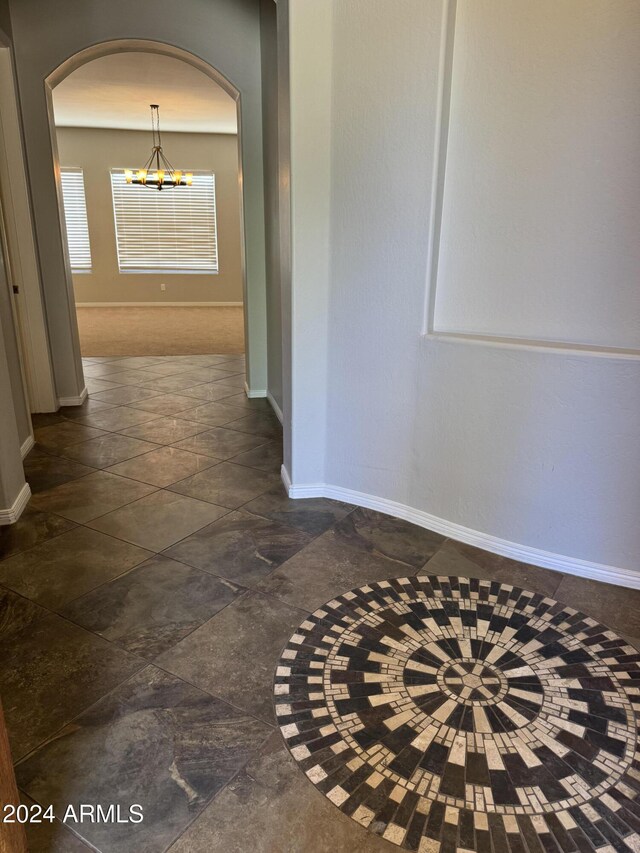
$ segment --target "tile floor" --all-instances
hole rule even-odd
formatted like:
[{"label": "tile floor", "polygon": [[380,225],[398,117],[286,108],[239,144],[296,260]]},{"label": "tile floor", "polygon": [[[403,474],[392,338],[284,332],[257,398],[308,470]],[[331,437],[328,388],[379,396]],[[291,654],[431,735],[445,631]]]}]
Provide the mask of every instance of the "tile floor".
[{"label": "tile floor", "polygon": [[34,497],[17,525],[0,529],[0,689],[24,802],[52,803],[59,815],[71,803],[132,804],[144,807],[143,823],[42,824],[29,827],[30,851],[98,851],[196,853],[207,851],[283,853],[357,853],[399,849],[361,828],[316,791],[287,752],[276,726],[273,699],[273,671],[286,642],[305,616],[337,594],[369,582],[415,574],[457,575],[515,583],[585,610],[636,644],[640,644],[640,594],[501,558],[379,514],[328,500],[288,501],[280,485],[280,427],[265,400],[248,400],[242,392],[244,362],[240,356],[93,358],[84,361],[91,398],[82,406],[34,418],[37,445],[24,463]]}]

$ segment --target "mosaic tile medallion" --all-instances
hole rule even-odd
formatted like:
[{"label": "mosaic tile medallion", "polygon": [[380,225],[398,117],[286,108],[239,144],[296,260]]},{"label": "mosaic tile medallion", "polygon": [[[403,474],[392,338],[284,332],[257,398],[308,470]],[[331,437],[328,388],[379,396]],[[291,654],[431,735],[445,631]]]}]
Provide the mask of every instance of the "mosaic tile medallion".
[{"label": "mosaic tile medallion", "polygon": [[274,688],[277,718],[288,747],[310,781],[343,812],[362,825],[404,849],[430,853],[459,851],[545,853],[597,850],[640,853],[640,754],[637,750],[640,697],[640,653],[591,617],[546,597],[504,584],[474,579],[421,576],[373,583],[337,597],[312,614],[291,637],[277,666]]}]

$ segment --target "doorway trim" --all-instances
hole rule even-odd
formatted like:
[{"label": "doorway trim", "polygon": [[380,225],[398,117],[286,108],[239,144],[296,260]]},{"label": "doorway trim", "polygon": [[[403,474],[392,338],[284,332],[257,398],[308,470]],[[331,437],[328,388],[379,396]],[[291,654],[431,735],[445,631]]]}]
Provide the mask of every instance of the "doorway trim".
[{"label": "doorway trim", "polygon": [[47,324],[42,295],[39,260],[35,238],[28,182],[25,167],[25,159],[11,46],[0,43],[0,185],[2,189],[4,230],[6,245],[6,261],[11,284],[16,286],[19,292],[13,297],[30,410],[34,412],[50,412],[59,408],[50,354]]},{"label": "doorway trim", "polygon": [[76,304],[67,241],[53,100],[53,89],[74,71],[89,62],[104,56],[127,52],[143,52],[164,55],[189,64],[217,83],[236,102],[237,124],[237,147],[241,266],[243,292],[246,369],[246,377],[251,376],[251,364],[252,346],[249,321],[250,301],[247,279],[246,233],[243,162],[241,93],[218,69],[191,52],[168,43],[154,40],[129,38],[100,42],[79,51],[63,62],[45,78],[44,85],[54,173],[58,206],[58,216],[63,250],[72,343],[75,357],[78,385],[82,390],[77,403],[60,399],[60,405],[76,405],[86,399],[87,393],[83,375],[76,311]]}]

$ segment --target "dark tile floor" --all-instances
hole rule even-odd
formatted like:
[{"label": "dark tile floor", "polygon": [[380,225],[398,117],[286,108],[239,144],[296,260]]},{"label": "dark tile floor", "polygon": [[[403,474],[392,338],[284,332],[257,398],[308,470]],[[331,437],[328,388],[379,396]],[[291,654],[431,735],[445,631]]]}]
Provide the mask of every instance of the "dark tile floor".
[{"label": "dark tile floor", "polygon": [[265,400],[248,400],[242,392],[244,363],[242,357],[215,355],[159,358],[94,358],[85,360],[90,397],[86,404],[35,418],[36,446],[24,464],[34,497],[17,525],[0,529],[0,689],[24,802],[52,803],[60,816],[69,803],[142,804],[145,820],[138,824],[57,823],[30,827],[30,851],[208,852],[357,853],[399,849],[361,828],[328,802],[296,767],[276,729],[272,694],[274,669],[287,640],[306,615],[337,594],[373,581],[419,573],[471,576],[515,583],[585,610],[636,643],[640,642],[640,594],[497,557],[377,513],[328,500],[289,501],[280,486],[281,429]]}]

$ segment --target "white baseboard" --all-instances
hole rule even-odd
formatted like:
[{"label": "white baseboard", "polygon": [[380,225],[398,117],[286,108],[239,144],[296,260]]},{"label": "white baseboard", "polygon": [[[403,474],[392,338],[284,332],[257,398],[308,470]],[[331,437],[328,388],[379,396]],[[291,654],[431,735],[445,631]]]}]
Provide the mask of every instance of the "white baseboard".
[{"label": "white baseboard", "polygon": [[87,398],[88,394],[87,389],[85,385],[80,395],[76,397],[60,397],[58,401],[60,407],[71,406],[77,406],[82,405]]},{"label": "white baseboard", "polygon": [[283,413],[280,407],[275,399],[270,392],[267,392],[267,399],[280,423],[283,424]]},{"label": "white baseboard", "polygon": [[289,474],[284,464],[282,464],[280,474],[281,472],[281,479],[289,497],[293,497],[291,493],[292,486]]},{"label": "white baseboard", "polygon": [[6,509],[0,509],[0,526],[5,526],[17,522],[26,506],[31,496],[31,491],[29,486],[26,482],[21,489],[12,506]]},{"label": "white baseboard", "polygon": [[30,434],[25,440],[21,446],[21,456],[23,460],[33,447],[35,443],[35,440],[33,434]]},{"label": "white baseboard", "polygon": [[75,302],[77,308],[98,308],[121,307],[242,307],[244,302],[160,302],[149,301],[145,302]]},{"label": "white baseboard", "polygon": [[250,399],[265,398],[267,397],[267,390],[251,390],[246,382],[244,384],[244,388],[246,396]]},{"label": "white baseboard", "polygon": [[290,498],[295,499],[322,497],[340,501],[371,509],[400,518],[450,538],[508,558],[564,573],[605,582],[629,588],[640,589],[640,572],[558,554],[506,540],[460,525],[400,503],[353,490],[321,483],[293,485],[286,469],[282,466],[281,477]]}]

